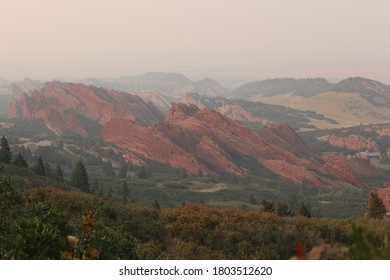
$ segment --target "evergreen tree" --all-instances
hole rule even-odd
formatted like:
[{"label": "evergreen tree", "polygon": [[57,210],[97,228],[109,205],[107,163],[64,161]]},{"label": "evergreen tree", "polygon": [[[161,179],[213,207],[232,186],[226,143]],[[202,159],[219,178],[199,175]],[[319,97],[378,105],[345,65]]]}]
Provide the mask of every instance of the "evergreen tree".
[{"label": "evergreen tree", "polygon": [[153,206],[156,210],[160,210],[161,209],[160,205],[157,200],[154,200]]},{"label": "evergreen tree", "polygon": [[113,165],[112,165],[111,161],[108,161],[103,163],[103,171],[106,176],[113,177],[115,176],[115,173],[113,169]]},{"label": "evergreen tree", "polygon": [[292,215],[291,211],[288,211],[288,207],[286,203],[281,202],[277,202],[276,205],[275,210],[277,215],[280,216],[292,216]]},{"label": "evergreen tree", "polygon": [[141,179],[145,179],[149,177],[149,175],[146,170],[144,166],[143,165],[137,174],[137,178]]},{"label": "evergreen tree", "polygon": [[118,178],[127,178],[127,167],[125,162],[123,162],[125,161],[121,162],[120,167],[118,174]]},{"label": "evergreen tree", "polygon": [[20,148],[20,152],[23,158],[26,158],[26,150],[24,146],[22,145]]},{"label": "evergreen tree", "polygon": [[126,181],[124,181],[122,187],[122,200],[123,204],[127,204],[128,203],[129,191],[128,185]]},{"label": "evergreen tree", "polygon": [[299,210],[299,216],[301,216],[305,217],[310,218],[311,216],[309,209],[306,204],[302,202],[300,205]]},{"label": "evergreen tree", "polygon": [[33,160],[33,156],[30,148],[28,146],[25,150],[25,158],[27,162],[32,162]]},{"label": "evergreen tree", "polygon": [[35,173],[41,176],[45,176],[46,175],[45,170],[44,164],[41,156],[39,156],[37,164],[34,167],[34,169]]},{"label": "evergreen tree", "polygon": [[13,162],[13,166],[14,165],[18,167],[28,167],[28,165],[26,161],[23,157],[21,153],[19,152],[15,157]]},{"label": "evergreen tree", "polygon": [[97,178],[93,178],[92,182],[91,183],[91,192],[95,194],[99,194],[98,193],[100,189],[99,186],[99,182]]},{"label": "evergreen tree", "polygon": [[47,177],[52,178],[53,178],[53,174],[52,169],[49,163],[47,162],[44,163],[45,174]]},{"label": "evergreen tree", "polygon": [[381,219],[385,216],[386,212],[385,206],[382,200],[377,193],[371,192],[366,206],[366,217],[368,218]]},{"label": "evergreen tree", "polygon": [[107,196],[108,198],[112,198],[113,196],[113,189],[112,185],[109,185],[109,186],[107,190]]},{"label": "evergreen tree", "polygon": [[57,164],[54,176],[55,181],[59,183],[63,183],[64,181],[63,174],[60,166]]},{"label": "evergreen tree", "polygon": [[1,138],[0,149],[0,163],[11,164],[12,157],[12,153],[7,140],[4,136]]},{"label": "evergreen tree", "polygon": [[253,194],[251,194],[249,200],[250,204],[255,205],[257,204],[257,202]]},{"label": "evergreen tree", "polygon": [[181,179],[185,179],[188,178],[188,175],[186,170],[182,169],[180,172],[180,177]]},{"label": "evergreen tree", "polygon": [[261,204],[261,208],[263,212],[274,212],[275,210],[274,204],[273,202],[265,201],[267,200],[262,200]]},{"label": "evergreen tree", "polygon": [[81,160],[79,160],[76,165],[75,169],[73,171],[71,179],[71,185],[76,188],[77,188],[83,192],[90,192],[90,188],[88,176],[87,172],[84,165]]}]

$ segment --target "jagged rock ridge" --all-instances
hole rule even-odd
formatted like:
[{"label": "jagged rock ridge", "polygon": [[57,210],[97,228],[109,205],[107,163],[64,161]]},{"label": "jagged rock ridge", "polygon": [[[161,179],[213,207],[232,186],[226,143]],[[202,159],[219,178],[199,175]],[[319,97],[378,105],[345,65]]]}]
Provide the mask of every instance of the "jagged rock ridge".
[{"label": "jagged rock ridge", "polygon": [[88,134],[87,128],[82,119],[86,119],[99,125],[103,125],[112,118],[124,118],[135,121],[142,125],[148,125],[156,121],[163,119],[162,113],[151,103],[144,102],[140,97],[121,92],[79,84],[64,83],[56,82],[47,82],[42,89],[33,91],[31,95],[23,94],[18,98],[12,101],[9,108],[9,118],[23,118],[27,119],[36,118],[41,118],[45,122],[46,126],[57,134],[76,134],[84,136]]},{"label": "jagged rock ridge", "polygon": [[382,172],[371,166],[368,160],[356,159],[350,159],[338,154],[329,154],[324,156],[308,145],[289,127],[285,125],[278,125],[266,126],[259,134],[222,115],[217,111],[206,109],[201,110],[197,106],[189,104],[174,104],[164,122],[157,123],[147,128],[139,126],[135,123],[112,119],[103,129],[103,136],[105,140],[127,149],[134,154],[179,168],[183,168],[194,175],[201,170],[203,174],[212,175],[218,173],[231,173],[242,177],[249,172],[234,162],[234,155],[246,158],[254,158],[260,164],[283,178],[298,184],[306,183],[316,186],[326,185],[330,183],[328,177],[332,176],[341,181],[357,186],[364,185],[355,172],[356,169],[363,174],[369,172],[381,176]]}]

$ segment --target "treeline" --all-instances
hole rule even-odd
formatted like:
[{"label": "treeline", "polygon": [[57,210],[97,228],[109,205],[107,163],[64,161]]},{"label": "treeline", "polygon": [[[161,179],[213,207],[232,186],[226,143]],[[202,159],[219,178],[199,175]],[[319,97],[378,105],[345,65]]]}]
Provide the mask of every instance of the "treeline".
[{"label": "treeline", "polygon": [[[126,180],[130,171],[134,173],[134,177],[140,179],[148,179],[152,174],[143,166],[138,168],[130,167],[123,159],[119,160],[119,167],[116,173],[114,167],[111,161],[103,161],[101,157],[82,152],[78,149],[74,152],[80,156],[77,161],[64,157],[60,152],[63,148],[63,144],[60,140],[56,148],[50,147],[42,148],[38,148],[34,155],[28,147],[20,146],[15,146],[13,152],[11,149],[6,138],[2,136],[0,146],[0,164],[5,164],[6,174],[13,174],[12,178],[16,181],[20,189],[45,185],[51,185],[65,189],[71,190],[78,189],[87,193],[93,193],[108,197],[113,197],[114,191],[112,185],[107,186],[103,186],[96,177],[90,178],[86,168],[87,163],[91,166],[97,165],[101,167],[101,174],[107,180],[114,178],[121,180],[122,186],[127,184]],[[119,191],[120,200],[126,200],[128,196],[125,191]],[[113,151],[110,149],[104,152],[112,157]],[[61,166],[64,166],[68,173],[67,175]],[[53,167],[52,162],[57,162]]]}]

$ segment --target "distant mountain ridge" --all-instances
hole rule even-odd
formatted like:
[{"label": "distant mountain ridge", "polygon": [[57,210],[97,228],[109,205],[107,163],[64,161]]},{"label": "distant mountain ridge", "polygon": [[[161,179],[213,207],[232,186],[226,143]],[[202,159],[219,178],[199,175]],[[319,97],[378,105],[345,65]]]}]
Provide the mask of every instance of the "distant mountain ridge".
[{"label": "distant mountain ridge", "polygon": [[273,96],[287,92],[291,92],[297,95],[306,96],[311,96],[328,90],[332,85],[327,80],[322,78],[306,79],[282,78],[275,78],[262,81],[258,81],[247,83],[232,91],[232,95],[242,98],[249,97],[254,95]]},{"label": "distant mountain ridge", "polygon": [[272,104],[268,104],[261,102],[256,102],[248,100],[236,99],[221,97],[209,97],[201,95],[197,93],[187,93],[185,98],[181,99],[180,102],[195,105],[201,108],[207,108],[216,110],[224,115],[245,125],[253,129],[259,129],[265,125],[275,123],[282,123],[287,124],[296,130],[309,129],[315,129],[312,123],[312,119],[325,122],[331,124],[336,124],[335,120],[326,117],[309,110],[305,111]]},{"label": "distant mountain ridge", "polygon": [[295,79],[293,78],[280,78],[251,82],[243,85],[233,90],[232,95],[239,97],[248,97],[256,95],[259,95],[267,97],[273,96],[290,92],[296,95],[308,97],[325,92],[331,91],[338,92],[359,93],[366,98],[370,98],[370,95],[390,95],[390,86],[377,81],[372,80],[360,77],[355,77],[351,78],[345,79],[335,84],[330,83],[326,79],[322,78]]},{"label": "distant mountain ridge", "polygon": [[122,77],[118,79],[105,81],[96,79],[86,79],[78,81],[81,83],[94,85],[100,87],[102,86],[134,94],[145,92],[151,92],[168,96],[178,97],[182,96],[187,92],[198,92],[201,94],[209,96],[226,96],[230,94],[230,92],[220,84],[211,78],[206,78],[199,81],[193,81],[181,74],[176,73],[154,72],[148,72],[142,75],[130,76]]},{"label": "distant mountain ridge", "polygon": [[344,79],[336,84],[332,84],[323,79],[308,79],[300,80],[285,78],[287,79],[276,79],[250,83],[244,85],[234,90],[232,93],[235,97],[255,101],[259,101],[270,104],[282,105],[300,110],[310,110],[337,121],[337,125],[330,125],[326,123],[317,123],[316,127],[325,128],[353,126],[360,124],[370,124],[390,122],[390,86],[384,84],[377,81],[359,77]]}]

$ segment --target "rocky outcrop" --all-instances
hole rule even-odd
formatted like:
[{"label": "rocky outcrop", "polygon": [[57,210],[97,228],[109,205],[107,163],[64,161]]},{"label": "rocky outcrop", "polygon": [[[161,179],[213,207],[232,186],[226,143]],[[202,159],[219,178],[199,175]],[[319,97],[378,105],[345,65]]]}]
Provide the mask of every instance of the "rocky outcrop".
[{"label": "rocky outcrop", "polygon": [[267,139],[267,142],[272,143],[287,150],[294,152],[297,156],[309,158],[313,159],[317,159],[321,157],[320,153],[315,149],[309,145],[305,143],[301,137],[290,127],[288,125],[278,124],[268,125],[263,127],[260,133],[263,139]]},{"label": "rocky outcrop", "polygon": [[254,158],[259,164],[280,176],[297,184],[306,183],[313,186],[321,186],[329,183],[329,177],[357,186],[363,186],[363,183],[355,173],[355,169],[364,169],[370,161],[352,161],[336,154],[323,156],[317,151],[308,145],[289,127],[285,125],[274,125],[265,127],[261,133],[255,132],[213,110],[206,109],[202,110],[194,105],[182,104],[173,104],[164,122],[157,123],[147,128],[138,125],[132,121],[113,119],[104,126],[103,131],[104,139],[128,150],[140,157],[149,159],[187,170],[190,173],[195,174],[200,171],[204,174],[231,173],[241,177],[249,172],[235,163],[234,157],[238,156],[242,158]]},{"label": "rocky outcrop", "polygon": [[378,135],[383,137],[384,136],[390,137],[390,127],[386,127],[384,128],[380,128],[376,129],[376,131]]},{"label": "rocky outcrop", "polygon": [[325,142],[327,142],[331,145],[336,147],[343,148],[355,151],[365,150],[372,151],[379,151],[379,147],[377,143],[370,138],[365,138],[361,136],[353,135],[351,135],[347,137],[341,137],[334,135],[328,135],[317,138],[317,140]]},{"label": "rocky outcrop", "polygon": [[236,105],[223,105],[222,107],[218,108],[218,111],[229,118],[237,121],[256,122],[261,122],[262,124],[263,120],[262,119],[254,116],[248,111],[247,111],[240,106]]},{"label": "rocky outcrop", "polygon": [[48,128],[57,134],[76,134],[84,136],[88,134],[88,122],[97,124],[101,126],[113,118],[124,118],[132,120],[142,125],[148,125],[152,123],[163,119],[162,113],[151,103],[144,102],[140,97],[121,92],[79,84],[52,82],[48,82],[40,91],[36,90],[30,95],[25,94],[11,102],[9,109],[9,118],[22,118],[26,119],[39,118],[43,120]]}]

